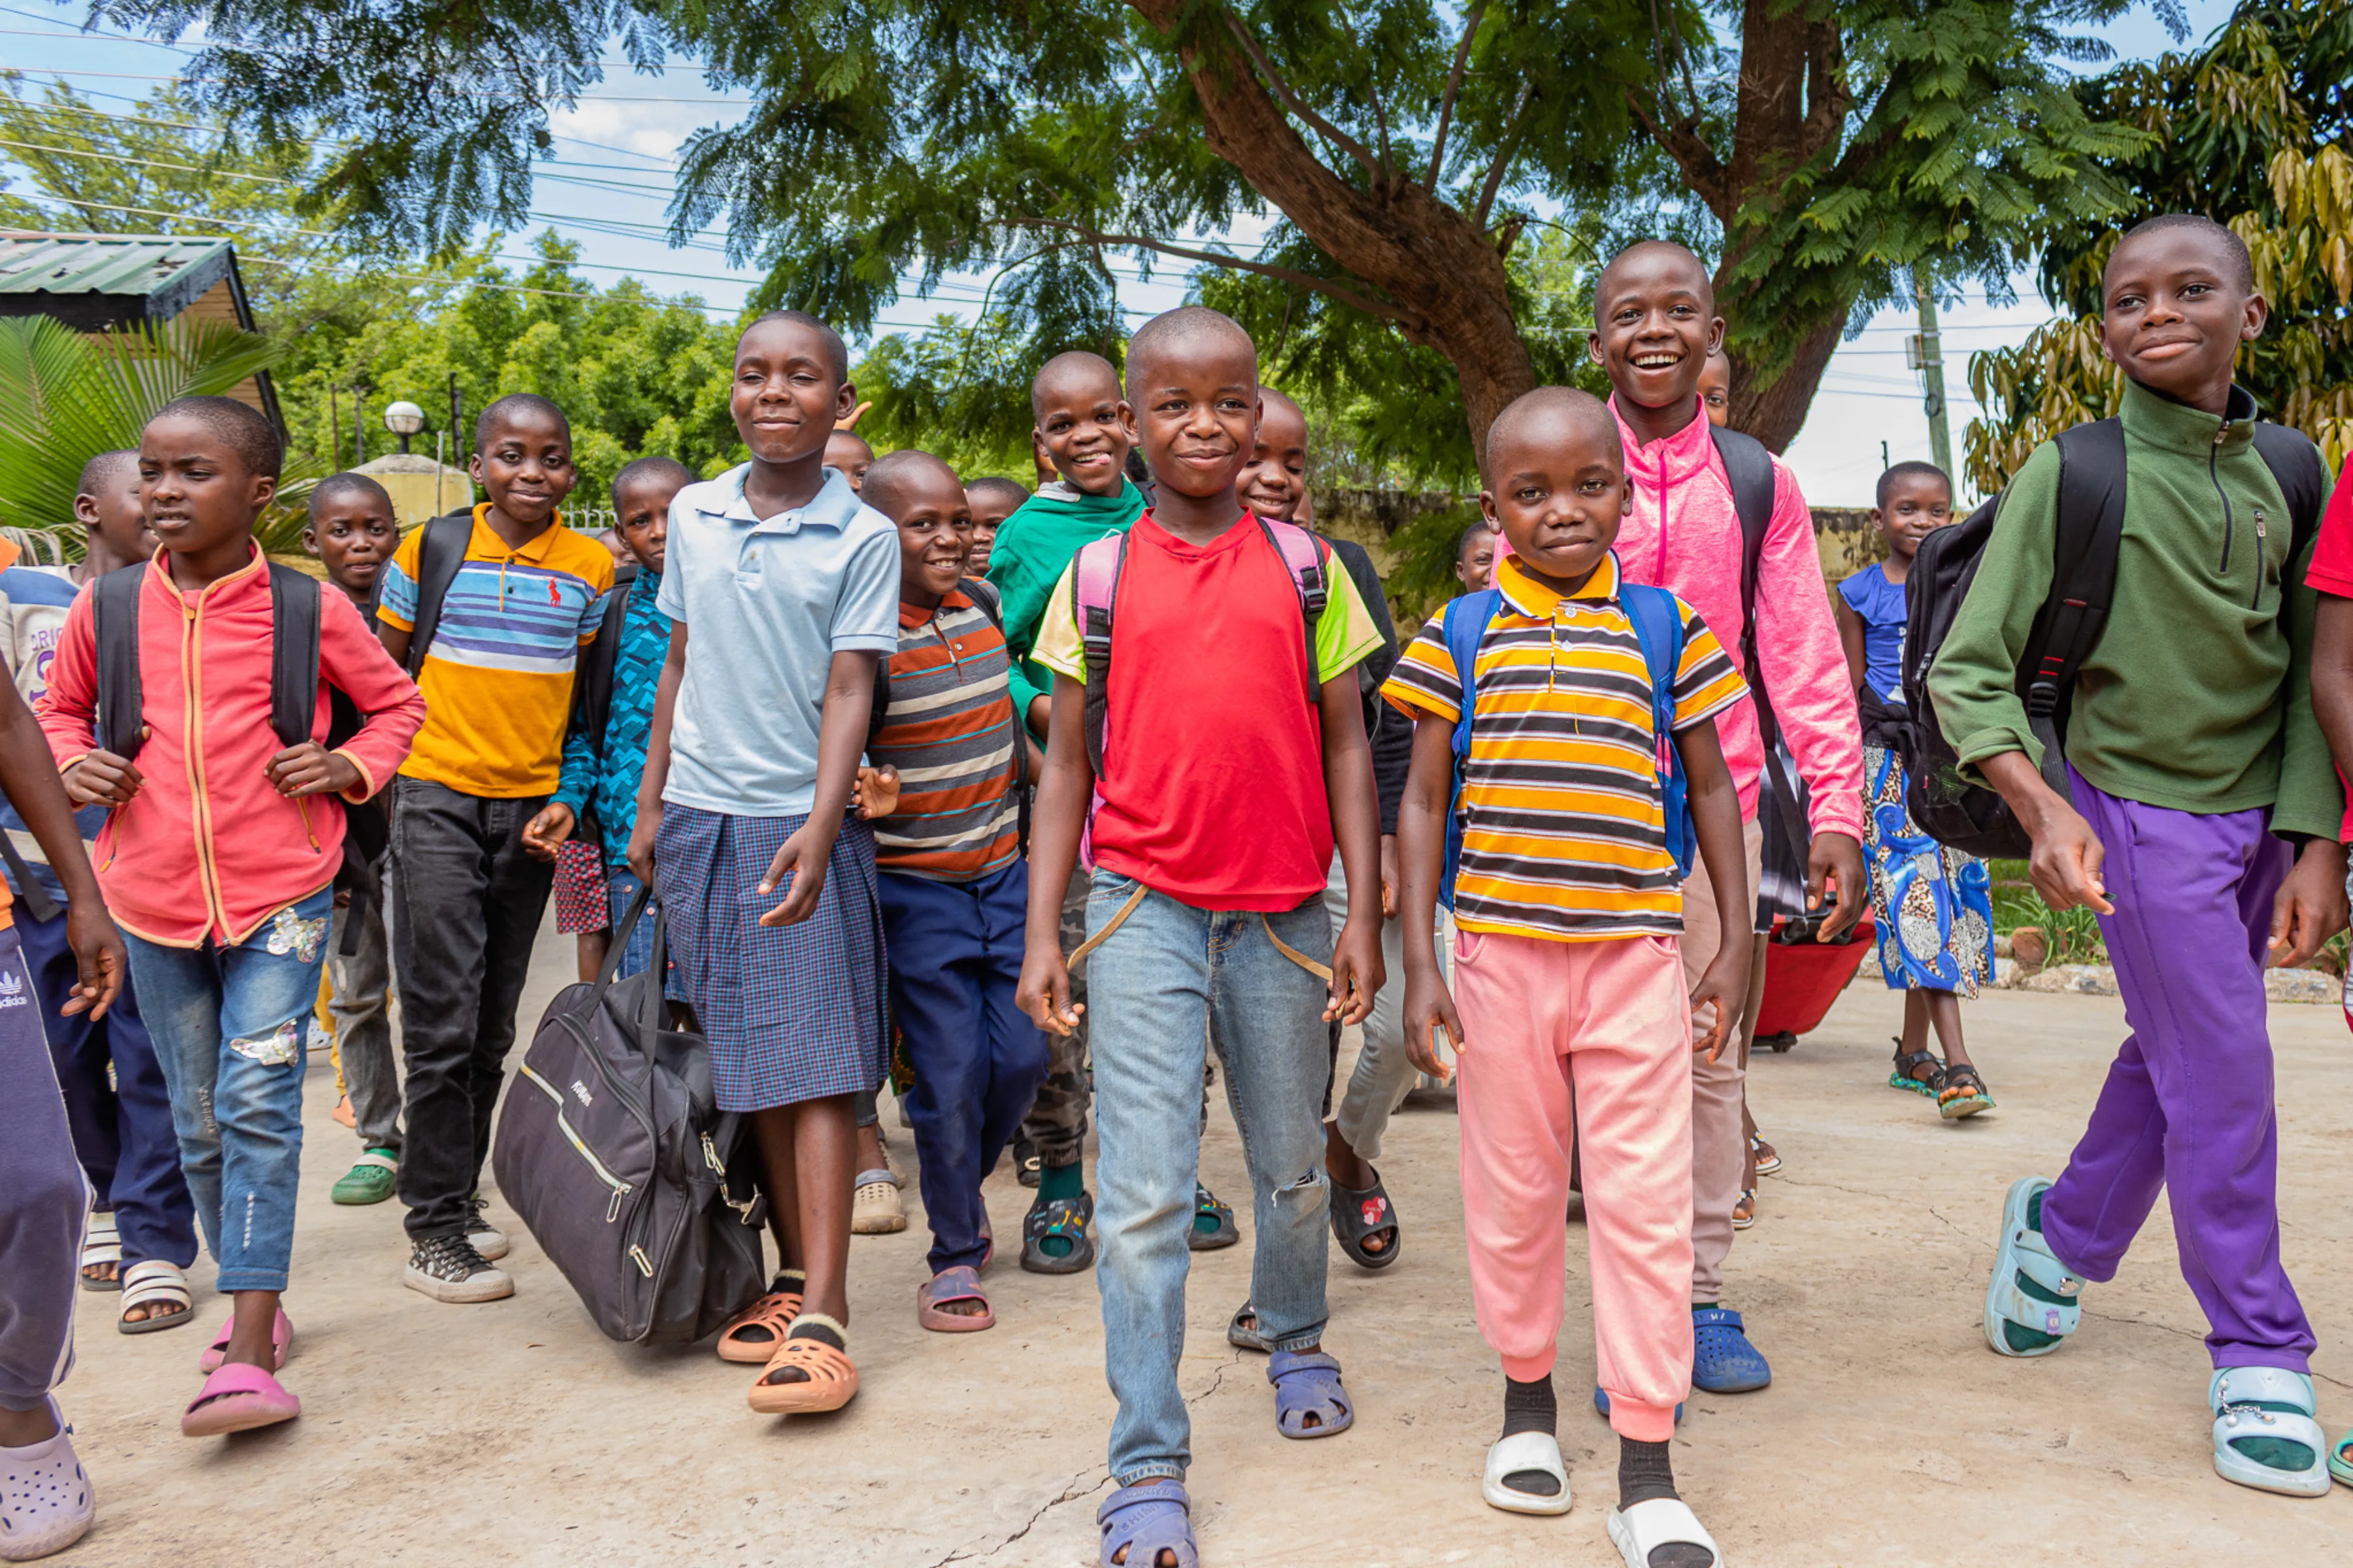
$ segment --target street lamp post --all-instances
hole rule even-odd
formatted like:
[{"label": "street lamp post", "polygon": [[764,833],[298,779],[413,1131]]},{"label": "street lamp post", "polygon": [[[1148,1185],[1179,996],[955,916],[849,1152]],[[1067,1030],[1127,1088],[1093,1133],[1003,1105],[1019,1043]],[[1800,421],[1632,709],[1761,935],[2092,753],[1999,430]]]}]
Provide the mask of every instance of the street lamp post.
[{"label": "street lamp post", "polygon": [[404,400],[389,403],[384,413],[384,422],[387,428],[398,437],[400,452],[404,455],[409,454],[411,438],[425,426],[424,411],[415,403]]}]

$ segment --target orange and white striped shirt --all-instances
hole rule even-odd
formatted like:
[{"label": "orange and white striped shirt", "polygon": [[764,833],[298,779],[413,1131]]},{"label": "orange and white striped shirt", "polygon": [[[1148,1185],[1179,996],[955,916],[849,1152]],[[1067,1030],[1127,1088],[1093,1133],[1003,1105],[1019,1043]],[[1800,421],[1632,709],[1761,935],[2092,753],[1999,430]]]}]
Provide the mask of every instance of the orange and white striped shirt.
[{"label": "orange and white striped shirt", "polygon": [[[1620,572],[1613,553],[1574,596],[1563,596],[1535,580],[1513,556],[1498,562],[1493,581],[1504,602],[1481,638],[1475,664],[1476,703],[1459,803],[1465,826],[1453,907],[1460,927],[1562,942],[1681,934],[1681,883],[1666,845],[1649,671],[1633,627],[1619,603]],[[1746,684],[1698,613],[1678,600],[1686,637],[1674,684],[1674,731],[1704,723],[1747,697]],[[1461,687],[1440,620],[1434,619],[1407,648],[1383,687],[1383,697],[1409,715],[1453,724],[1461,713]]]}]

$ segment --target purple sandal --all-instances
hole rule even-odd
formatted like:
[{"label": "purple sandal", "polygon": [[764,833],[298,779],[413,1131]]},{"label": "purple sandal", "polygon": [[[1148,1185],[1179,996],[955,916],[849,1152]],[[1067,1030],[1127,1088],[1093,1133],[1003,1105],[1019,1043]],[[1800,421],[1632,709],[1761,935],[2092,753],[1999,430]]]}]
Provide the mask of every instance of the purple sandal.
[{"label": "purple sandal", "polygon": [[247,1363],[225,1363],[208,1376],[199,1394],[183,1415],[181,1426],[184,1436],[197,1437],[225,1435],[287,1421],[300,1415],[300,1400],[283,1388],[269,1372]]},{"label": "purple sandal", "polygon": [[[1354,1423],[1353,1401],[1341,1384],[1341,1367],[1335,1358],[1321,1352],[1276,1352],[1271,1355],[1267,1376],[1275,1388],[1278,1429],[1286,1438],[1307,1439],[1334,1436],[1347,1429]],[[1318,1425],[1307,1425],[1308,1416],[1314,1417]]]},{"label": "purple sandal", "polygon": [[1198,1552],[1189,1524],[1189,1499],[1181,1484],[1170,1480],[1120,1488],[1098,1508],[1098,1522],[1102,1538],[1099,1557],[1100,1568],[1123,1568],[1114,1559],[1124,1549],[1124,1568],[1157,1568],[1161,1552],[1172,1552],[1179,1568],[1198,1568]]},{"label": "purple sandal", "polygon": [[[918,1288],[918,1322],[923,1329],[943,1332],[973,1332],[994,1327],[995,1320],[987,1300],[979,1284],[976,1269],[966,1265],[945,1268]],[[963,1315],[943,1310],[952,1303],[978,1302],[980,1311]]]}]

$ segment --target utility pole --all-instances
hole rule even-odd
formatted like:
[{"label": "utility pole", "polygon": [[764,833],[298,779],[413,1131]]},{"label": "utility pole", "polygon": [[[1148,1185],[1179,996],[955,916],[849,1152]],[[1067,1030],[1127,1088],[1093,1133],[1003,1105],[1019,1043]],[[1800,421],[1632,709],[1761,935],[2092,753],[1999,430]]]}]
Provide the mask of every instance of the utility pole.
[{"label": "utility pole", "polygon": [[1925,392],[1924,407],[1927,418],[1933,461],[1948,475],[1952,472],[1949,432],[1940,336],[1932,281],[1926,268],[1916,264],[1914,269],[1920,332],[1906,342],[1909,366],[1922,374]]}]

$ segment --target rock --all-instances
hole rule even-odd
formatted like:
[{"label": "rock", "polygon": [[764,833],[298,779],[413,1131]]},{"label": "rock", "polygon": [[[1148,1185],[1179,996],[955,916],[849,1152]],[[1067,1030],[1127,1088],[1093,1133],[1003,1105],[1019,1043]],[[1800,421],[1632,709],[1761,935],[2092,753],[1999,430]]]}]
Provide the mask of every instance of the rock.
[{"label": "rock", "polygon": [[2041,929],[2031,926],[2021,926],[2010,932],[2008,938],[2010,956],[2029,973],[2042,969],[2049,960],[2048,941]]},{"label": "rock", "polygon": [[2269,999],[2277,1002],[2316,1004],[2339,1003],[2343,995],[2343,983],[2324,972],[2302,968],[2290,969],[2273,969],[2265,971],[2265,989]]},{"label": "rock", "polygon": [[2110,995],[2118,994],[2112,968],[2103,965],[2059,965],[2025,975],[2016,983],[2016,988],[2035,992]]},{"label": "rock", "polygon": [[1998,960],[2010,959],[2014,956],[2010,939],[2007,934],[1998,934],[1993,938],[1992,948],[1992,955]]}]

